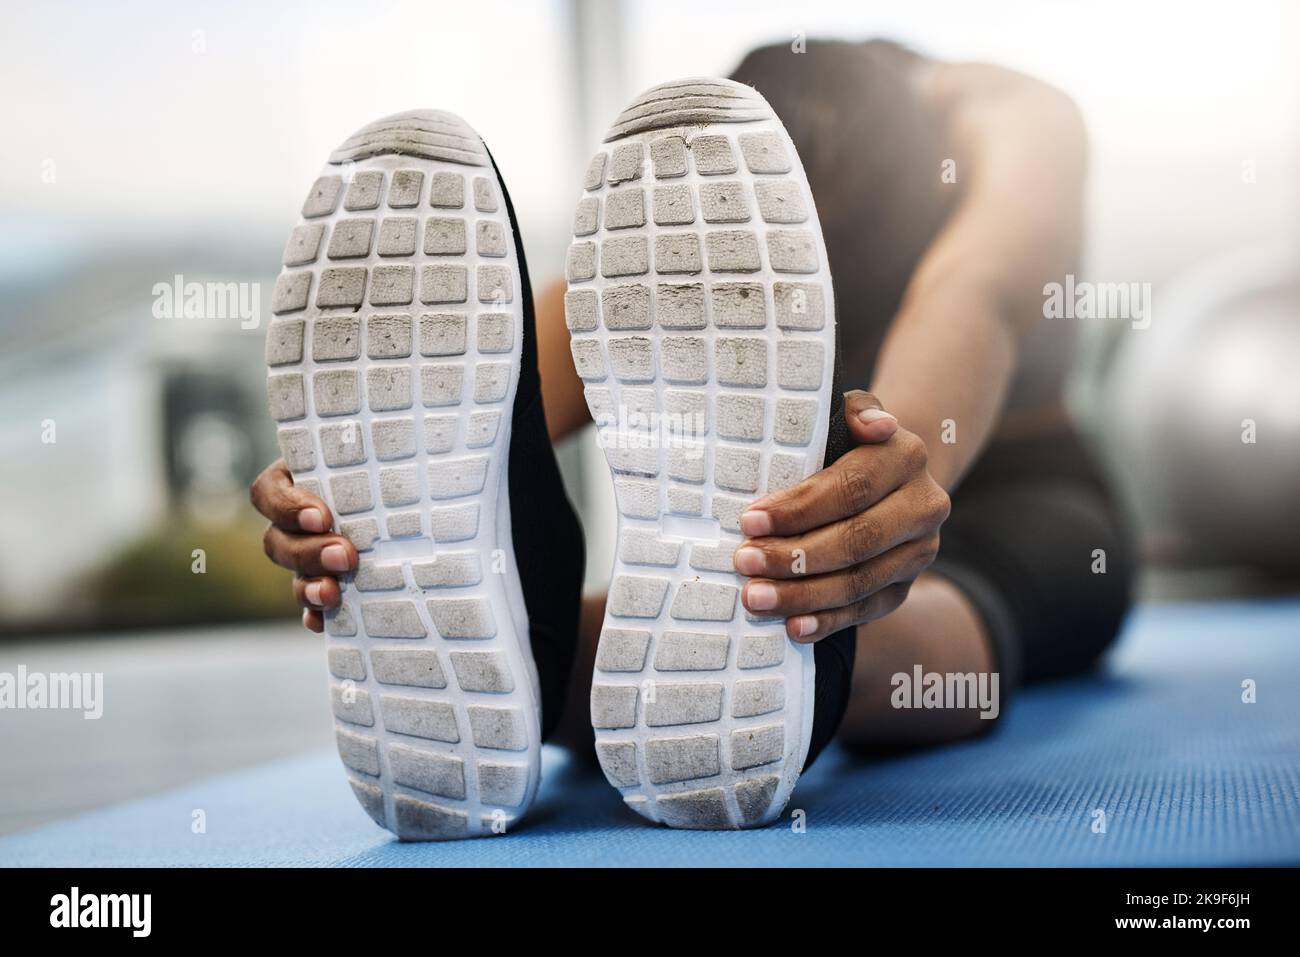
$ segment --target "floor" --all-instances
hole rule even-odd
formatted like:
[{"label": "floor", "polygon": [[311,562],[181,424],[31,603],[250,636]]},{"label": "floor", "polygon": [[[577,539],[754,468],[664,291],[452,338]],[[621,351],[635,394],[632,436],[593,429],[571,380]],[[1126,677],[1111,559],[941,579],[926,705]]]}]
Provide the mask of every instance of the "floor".
[{"label": "floor", "polygon": [[103,716],[92,721],[71,710],[0,710],[0,834],[10,833],[89,810],[332,743],[332,719],[322,689],[322,652],[319,640],[294,624],[183,632],[135,634],[0,644],[0,672],[14,674],[20,665],[30,673],[103,673]]},{"label": "floor", "polygon": [[[627,811],[600,776],[548,748],[542,794],[528,822],[501,838],[430,845],[401,845],[371,823],[355,804],[328,744],[328,729],[312,646],[298,635],[225,633],[205,640],[202,654],[190,655],[168,638],[131,657],[106,657],[105,731],[83,735],[65,714],[41,727],[54,713],[15,713],[43,734],[29,739],[0,800],[7,821],[43,816],[30,796],[43,793],[57,801],[63,815],[133,789],[131,767],[150,768],[149,751],[161,748],[175,767],[146,771],[151,791],[166,777],[190,784],[0,839],[0,864],[250,865],[783,865],[857,864],[948,865],[1200,865],[1300,863],[1300,599],[1150,604],[1136,611],[1115,654],[1099,675],[1029,690],[1012,705],[996,733],[974,742],[866,763],[832,749],[801,782],[783,821],[760,831],[728,833],[676,832],[649,825]],[[203,778],[251,727],[270,761],[241,771]],[[63,771],[63,784],[20,775],[71,767],[94,752],[93,775]],[[240,725],[222,729],[233,709]],[[143,730],[144,740],[114,742]],[[95,734],[107,750],[95,754]]]}]

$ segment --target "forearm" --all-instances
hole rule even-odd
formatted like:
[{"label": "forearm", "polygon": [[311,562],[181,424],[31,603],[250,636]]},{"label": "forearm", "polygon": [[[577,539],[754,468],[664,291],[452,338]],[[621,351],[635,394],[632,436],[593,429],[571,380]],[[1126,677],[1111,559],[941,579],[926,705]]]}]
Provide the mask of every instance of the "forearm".
[{"label": "forearm", "polygon": [[935,286],[905,304],[893,324],[880,353],[870,389],[903,426],[926,441],[931,475],[950,493],[987,443],[997,423],[1016,362],[1016,337],[999,313],[999,306],[984,289],[955,279]]},{"label": "forearm", "polygon": [[1046,282],[1060,279],[1078,257],[1086,137],[1080,119],[1068,97],[1036,81],[994,67],[938,67],[928,75],[937,84],[964,194],[957,210],[918,263],[878,359],[872,390],[903,425],[926,441],[932,476],[951,492],[995,431],[1017,363],[1019,339],[1042,320],[1042,289]]},{"label": "forearm", "polygon": [[591,420],[586,402],[583,385],[574,367],[564,315],[565,284],[560,280],[542,286],[534,299],[539,371],[542,385],[542,394],[549,437],[554,443],[576,432]]}]

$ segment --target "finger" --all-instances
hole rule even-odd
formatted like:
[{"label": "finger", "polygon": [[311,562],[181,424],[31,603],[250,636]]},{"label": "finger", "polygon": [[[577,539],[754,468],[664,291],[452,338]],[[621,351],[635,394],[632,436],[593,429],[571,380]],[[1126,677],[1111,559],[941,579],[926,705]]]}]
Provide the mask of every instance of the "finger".
[{"label": "finger", "polygon": [[341,601],[341,590],[336,579],[329,576],[314,578],[301,576],[294,577],[293,590],[295,599],[301,607],[321,609],[337,607]]},{"label": "finger", "polygon": [[910,541],[871,560],[831,573],[790,580],[752,579],[742,589],[742,602],[750,612],[771,617],[789,617],[849,605],[897,582],[914,578],[932,562],[937,550],[937,535],[934,540]]},{"label": "finger", "polygon": [[747,539],[735,553],[732,560],[737,571],[745,576],[784,579],[828,573],[866,561],[910,540],[936,531],[947,517],[950,507],[948,497],[937,484],[927,481],[922,488],[920,483],[910,483],[895,491],[864,512],[795,537]]},{"label": "finger", "polygon": [[332,575],[355,569],[358,559],[355,547],[344,537],[333,535],[302,535],[284,531],[271,524],[264,534],[264,552],[274,563],[302,575],[311,577]]},{"label": "finger", "polygon": [[309,630],[316,633],[323,633],[324,629],[324,622],[323,613],[317,610],[311,609],[307,609],[303,611],[302,621],[303,625]]},{"label": "finger", "polygon": [[893,415],[885,411],[877,398],[873,394],[860,390],[853,390],[845,393],[845,419],[851,436],[859,443],[876,443],[888,440],[899,429],[899,423]]},{"label": "finger", "polygon": [[893,612],[905,601],[911,586],[911,581],[894,584],[852,605],[818,612],[814,615],[803,615],[788,619],[786,623],[787,633],[791,639],[804,644],[816,642],[843,629],[879,619]]},{"label": "finger", "polygon": [[883,444],[858,446],[827,467],[789,489],[774,493],[755,502],[740,517],[741,531],[748,537],[797,535],[865,511],[926,466],[925,443],[910,432],[902,431]]},{"label": "finger", "polygon": [[301,531],[311,533],[327,532],[333,521],[328,508],[320,498],[295,485],[282,457],[266,468],[254,481],[250,487],[250,499],[254,507],[274,525],[287,531]]}]

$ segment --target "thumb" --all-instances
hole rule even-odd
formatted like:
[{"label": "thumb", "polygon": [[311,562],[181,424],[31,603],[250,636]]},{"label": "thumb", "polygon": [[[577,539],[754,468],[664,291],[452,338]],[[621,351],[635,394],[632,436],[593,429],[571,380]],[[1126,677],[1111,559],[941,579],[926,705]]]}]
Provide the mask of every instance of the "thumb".
[{"label": "thumb", "polygon": [[851,390],[845,394],[845,419],[850,433],[859,443],[878,443],[886,441],[895,434],[899,427],[897,419],[883,409],[877,397],[870,393],[860,390]]}]

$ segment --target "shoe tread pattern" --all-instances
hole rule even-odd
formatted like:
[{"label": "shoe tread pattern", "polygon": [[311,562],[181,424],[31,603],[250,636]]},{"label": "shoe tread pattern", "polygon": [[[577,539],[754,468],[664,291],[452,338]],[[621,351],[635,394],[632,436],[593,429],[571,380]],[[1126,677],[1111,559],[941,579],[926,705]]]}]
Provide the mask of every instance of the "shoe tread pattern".
[{"label": "shoe tread pattern", "polygon": [[500,185],[477,134],[453,114],[424,110],[386,118],[363,129],[336,151],[309,193],[286,246],[267,337],[268,394],[282,452],[297,482],[323,497],[335,515],[336,530],[356,544],[361,567],[343,580],[343,606],[326,617],[327,654],[338,749],[359,802],[376,822],[405,839],[437,839],[500,833],[525,812],[539,779],[539,727],[532,659],[511,607],[521,606],[511,543],[497,536],[498,497],[506,495],[505,473],[522,335],[519,265]]},{"label": "shoe tread pattern", "polygon": [[733,828],[767,824],[785,807],[806,753],[812,718],[813,648],[788,641],[782,621],[756,619],[738,601],[744,579],[732,570],[741,510],[762,494],[794,484],[822,466],[834,359],[834,303],[816,211],[796,153],[781,123],[754,90],[725,80],[687,80],[649,90],[626,110],[587,169],[567,261],[566,316],[574,359],[610,466],[620,513],[617,552],[593,682],[591,710],[599,759],[607,777],[633,809],[656,821],[687,828]]}]

